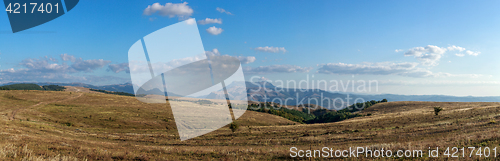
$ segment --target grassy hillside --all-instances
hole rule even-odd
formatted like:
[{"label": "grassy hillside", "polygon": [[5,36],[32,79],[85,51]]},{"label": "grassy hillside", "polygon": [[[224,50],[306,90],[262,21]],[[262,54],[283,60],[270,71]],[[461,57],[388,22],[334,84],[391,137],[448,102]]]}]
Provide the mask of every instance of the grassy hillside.
[{"label": "grassy hillside", "polygon": [[[138,101],[133,97],[97,93],[40,91],[14,91],[0,91],[0,160],[15,160],[56,159],[70,160],[74,159],[103,160],[172,160],[189,159],[214,160],[290,160],[290,147],[302,149],[320,149],[325,146],[339,148],[347,148],[353,146],[364,146],[374,149],[378,148],[401,149],[421,149],[426,151],[427,147],[466,146],[499,146],[500,103],[451,103],[429,102],[397,102],[379,103],[357,113],[363,116],[333,123],[315,124],[297,124],[281,117],[269,114],[251,111],[247,111],[238,121],[240,128],[234,133],[226,127],[196,138],[185,141],[179,141],[172,115],[168,106],[161,104],[147,104]],[[433,109],[436,105],[444,109],[436,116]]]}]

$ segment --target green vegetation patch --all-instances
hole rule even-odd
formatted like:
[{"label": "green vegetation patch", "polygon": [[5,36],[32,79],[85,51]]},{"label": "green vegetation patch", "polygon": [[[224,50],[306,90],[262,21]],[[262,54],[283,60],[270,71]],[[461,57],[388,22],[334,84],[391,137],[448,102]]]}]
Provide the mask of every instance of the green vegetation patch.
[{"label": "green vegetation patch", "polygon": [[279,105],[275,103],[272,103],[268,102],[266,103],[254,104],[250,104],[248,110],[260,112],[267,113],[279,116],[295,122],[304,123],[315,118],[315,116],[311,114],[308,114],[304,112],[295,110],[288,109],[283,107],[279,107]]},{"label": "green vegetation patch", "polygon": [[50,85],[40,86],[36,84],[11,84],[13,85],[8,85],[2,86],[1,85],[0,90],[38,90],[55,91],[64,91],[65,87],[60,86],[56,85]]},{"label": "green vegetation patch", "polygon": [[324,109],[315,110],[310,114],[308,113],[308,109],[304,108],[303,107],[303,111],[294,110],[285,108],[276,103],[269,102],[257,104],[249,104],[248,110],[267,113],[275,115],[280,116],[289,120],[301,123],[313,124],[314,123],[320,123],[337,122],[356,117],[364,116],[353,112],[361,111],[374,105],[378,103],[384,102],[388,102],[386,98],[382,100],[378,101],[373,100],[362,103],[357,103],[347,107],[347,108],[337,111],[332,111]]},{"label": "green vegetation patch", "polygon": [[126,96],[134,96],[136,95],[124,92],[116,92],[103,90],[97,89],[89,89],[89,90],[97,92],[99,92],[107,94],[121,95]]}]

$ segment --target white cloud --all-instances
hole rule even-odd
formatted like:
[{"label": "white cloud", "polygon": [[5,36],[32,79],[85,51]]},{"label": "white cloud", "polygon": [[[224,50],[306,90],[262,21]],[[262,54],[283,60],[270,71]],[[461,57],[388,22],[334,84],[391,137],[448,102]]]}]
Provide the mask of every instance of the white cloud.
[{"label": "white cloud", "polygon": [[[63,61],[62,63],[57,63],[57,59],[52,58],[47,56],[36,59],[30,58],[22,60],[19,64],[20,68],[16,69],[12,68],[4,70],[0,70],[0,82],[47,82],[80,82],[93,83],[101,81],[109,81],[113,82],[120,81],[126,81],[123,79],[110,76],[103,77],[88,75],[82,75],[76,76],[71,74],[76,74],[80,72],[91,72],[108,64],[110,61],[100,59],[96,60],[82,60],[82,58],[76,58],[72,55],[64,54],[59,55]],[[67,64],[67,60],[71,62],[71,65]]]},{"label": "white cloud", "polygon": [[185,24],[191,25],[196,24],[196,23],[195,19],[191,18],[185,21],[187,23]]},{"label": "white cloud", "polygon": [[395,52],[400,52],[404,50],[401,49],[396,49]]},{"label": "white cloud", "polygon": [[446,48],[450,51],[458,51],[463,52],[461,51],[467,50],[465,48],[453,45]]},{"label": "white cloud", "polygon": [[468,50],[466,52],[468,55],[475,56],[479,55],[481,52],[476,52]]},{"label": "white cloud", "polygon": [[127,63],[122,63],[120,64],[112,64],[108,65],[108,67],[107,71],[111,71],[117,73],[124,71],[127,73],[130,73],[129,66],[129,64]]},{"label": "white cloud", "polygon": [[230,12],[226,11],[226,10],[219,7],[218,7],[215,9],[221,13],[225,13],[229,15],[234,15]]},{"label": "white cloud", "polygon": [[222,33],[223,31],[223,29],[215,27],[216,26],[213,26],[205,30],[207,31],[207,32],[213,35],[218,35]]},{"label": "white cloud", "polygon": [[205,51],[205,53],[209,56],[213,55],[218,56],[220,55],[220,53],[217,48],[215,48],[211,51]]},{"label": "white cloud", "polygon": [[159,4],[161,3],[155,3],[151,5],[147,5],[149,6],[143,11],[143,15],[152,15],[156,13],[157,13],[161,16],[167,16],[170,18],[176,17],[176,16],[180,18],[180,19],[189,17],[193,14],[193,10],[190,6],[186,5],[189,3],[185,2],[183,3],[167,3],[164,5]]},{"label": "white cloud", "polygon": [[206,18],[205,20],[199,20],[198,23],[202,25],[210,24],[213,23],[222,24],[222,19],[219,18],[217,19]]},{"label": "white cloud", "polygon": [[[180,59],[174,59],[170,61],[166,62],[160,62],[152,63],[151,65],[153,69],[160,71],[168,71],[180,66],[194,62],[206,59],[207,58],[205,54],[200,54],[195,56],[182,58]],[[149,69],[148,62],[144,61],[131,60],[129,63],[129,70],[133,73],[145,73],[150,72]]]},{"label": "white cloud", "polygon": [[101,68],[110,63],[111,61],[101,59],[87,60],[82,60],[82,58],[78,58],[71,66],[72,68],[78,71],[91,72],[96,69]]},{"label": "white cloud", "polygon": [[[32,58],[25,59],[18,64],[24,67],[25,67],[26,71],[32,71],[42,73],[58,73],[63,72],[61,73],[68,72],[74,72],[74,70],[70,66],[65,63],[61,64],[55,63],[51,63],[55,61],[46,57],[45,58],[35,59],[30,59]],[[14,69],[11,70],[14,71]]]},{"label": "white cloud", "polygon": [[355,64],[335,63],[331,63],[318,65],[319,67],[317,72],[324,74],[355,75],[396,75],[410,77],[468,77],[475,78],[483,75],[471,74],[453,74],[440,72],[434,73],[426,69],[420,68],[417,67],[418,63],[407,62],[399,63],[391,63],[385,62],[383,63],[369,63]]},{"label": "white cloud", "polygon": [[247,67],[243,68],[244,73],[249,74],[263,74],[282,73],[306,73],[308,72],[313,68],[309,67],[302,67],[294,65],[273,65],[269,66],[261,66],[253,68],[251,67]]},{"label": "white cloud", "polygon": [[63,61],[68,61],[75,62],[76,60],[76,59],[73,55],[69,55],[65,53],[66,54],[61,54],[60,56]]},{"label": "white cloud", "polygon": [[406,52],[405,51],[404,56],[412,56],[414,57],[421,62],[422,62],[422,65],[431,66],[433,66],[438,65],[438,61],[440,60],[442,56],[447,50],[446,48],[442,48],[437,46],[429,45],[428,45],[424,47],[417,47],[410,49]]},{"label": "white cloud", "polygon": [[[255,57],[251,56],[236,56],[236,58],[238,58],[242,64],[248,64],[253,62],[257,59]],[[220,56],[221,54],[217,48],[213,48],[215,49],[212,49],[212,51],[205,51],[205,54],[209,56]],[[226,55],[224,56],[228,56],[230,55]]]},{"label": "white cloud", "polygon": [[442,57],[446,52],[456,51],[460,52],[455,54],[457,56],[462,57],[466,55],[462,53],[459,53],[463,51],[469,55],[476,56],[480,54],[482,52],[474,52],[462,47],[453,45],[445,48],[432,45],[428,45],[424,47],[417,47],[410,49],[406,52],[403,54],[406,56],[412,56],[422,63],[422,65],[429,66],[436,66]]},{"label": "white cloud", "polygon": [[255,57],[251,56],[237,56],[237,57],[240,61],[242,64],[248,64],[253,62],[257,59]]},{"label": "white cloud", "polygon": [[266,46],[264,47],[258,47],[253,49],[259,51],[263,52],[267,52],[276,53],[280,52],[280,51],[284,53],[288,51],[283,47],[272,47]]},{"label": "white cloud", "polygon": [[440,55],[445,53],[447,49],[445,48],[441,48],[437,46],[429,45],[428,45],[424,47],[417,47],[413,48],[403,54],[406,56],[411,56],[420,57],[427,54],[427,53],[432,54]]},{"label": "white cloud", "polygon": [[403,62],[405,63],[369,63],[355,64],[335,63],[321,64],[318,69],[318,73],[329,74],[348,74],[346,75],[355,74],[359,74],[382,75],[395,75],[411,71],[415,71],[416,67],[418,63]]}]

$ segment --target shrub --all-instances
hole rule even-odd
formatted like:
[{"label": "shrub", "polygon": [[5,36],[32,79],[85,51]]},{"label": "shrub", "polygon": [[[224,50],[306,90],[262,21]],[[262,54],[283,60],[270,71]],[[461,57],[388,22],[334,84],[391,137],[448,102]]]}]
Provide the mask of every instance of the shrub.
[{"label": "shrub", "polygon": [[235,132],[239,127],[239,126],[236,122],[232,122],[230,125],[230,127],[229,128],[233,131],[231,132]]},{"label": "shrub", "polygon": [[73,126],[73,123],[67,122],[62,124],[65,124],[63,125],[69,126]]},{"label": "shrub", "polygon": [[46,85],[41,87],[44,88],[42,89],[49,91],[63,91],[67,88],[61,86],[55,85]]},{"label": "shrub", "polygon": [[492,118],[489,122],[489,124],[495,124],[497,122],[494,120]]},{"label": "shrub", "polygon": [[444,110],[440,107],[434,107],[434,111],[435,115],[438,115],[440,111]]}]

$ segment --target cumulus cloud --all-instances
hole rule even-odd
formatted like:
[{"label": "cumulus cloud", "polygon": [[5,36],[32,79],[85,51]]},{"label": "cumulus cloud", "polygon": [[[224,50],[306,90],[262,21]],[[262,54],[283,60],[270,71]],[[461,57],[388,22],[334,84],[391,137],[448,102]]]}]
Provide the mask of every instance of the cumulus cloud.
[{"label": "cumulus cloud", "polygon": [[239,59],[242,64],[248,64],[253,62],[257,59],[255,57],[251,56],[238,56],[237,58]]},{"label": "cumulus cloud", "polygon": [[[412,56],[422,63],[422,65],[429,66],[435,66],[439,64],[439,61],[446,52],[451,52],[455,51],[460,52],[464,51],[469,55],[476,56],[480,54],[480,52],[474,52],[466,49],[462,47],[453,45],[445,48],[446,47],[440,47],[432,45],[428,45],[424,47],[417,47],[410,49],[406,52],[405,51],[404,56]],[[455,54],[455,55],[461,57],[465,55],[461,53],[459,53]]]},{"label": "cumulus cloud", "polygon": [[466,52],[468,55],[475,56],[479,55],[481,52],[476,52],[468,50]]},{"label": "cumulus cloud", "polygon": [[76,60],[76,59],[73,55],[69,55],[65,53],[66,54],[61,54],[60,56],[63,61],[68,61],[75,62]]},{"label": "cumulus cloud", "polygon": [[218,35],[222,33],[223,31],[223,29],[215,27],[216,26],[213,26],[205,30],[210,34],[214,35]]},{"label": "cumulus cloud", "polygon": [[443,54],[445,53],[447,49],[432,45],[428,45],[424,47],[416,47],[411,49],[404,53],[405,56],[412,56],[419,57],[428,54],[436,54],[438,55]]},{"label": "cumulus cloud", "polygon": [[[242,64],[248,64],[253,62],[257,59],[255,57],[251,56],[239,56],[235,57],[238,58]],[[205,51],[205,54],[208,56],[220,56],[221,54],[217,48],[215,48],[210,51]],[[226,55],[224,56],[228,56],[230,55]]]},{"label": "cumulus cloud", "polygon": [[453,45],[446,48],[450,51],[458,51],[463,52],[461,51],[467,50],[465,48]]},{"label": "cumulus cloud", "polygon": [[395,75],[411,77],[455,77],[459,76],[464,77],[470,77],[474,78],[482,75],[470,74],[457,74],[443,73],[441,72],[435,73],[423,68],[418,68],[418,63],[407,62],[399,63],[391,63],[385,62],[383,63],[369,63],[355,64],[335,63],[331,63],[318,65],[319,67],[317,72],[324,74],[352,75]]},{"label": "cumulus cloud", "polygon": [[266,46],[264,47],[260,47],[254,48],[254,50],[263,52],[267,52],[274,53],[282,52],[284,53],[288,51],[283,47],[272,47]]},{"label": "cumulus cloud", "polygon": [[251,67],[247,67],[243,68],[244,73],[249,74],[263,74],[282,73],[306,73],[308,72],[313,68],[309,67],[302,67],[294,65],[272,65],[268,66],[261,66],[253,68]]},{"label": "cumulus cloud", "polygon": [[215,49],[212,49],[212,51],[205,51],[205,53],[209,56],[213,56],[211,55],[216,56],[220,55],[220,53],[217,48],[213,48]]},{"label": "cumulus cloud", "polygon": [[187,23],[185,24],[191,25],[196,24],[196,23],[195,19],[191,18],[185,21]]},{"label": "cumulus cloud", "polygon": [[398,74],[407,72],[415,70],[418,63],[405,62],[403,63],[369,63],[355,64],[335,63],[331,63],[319,65],[317,73],[328,74],[362,74],[381,75],[385,75]]},{"label": "cumulus cloud", "polygon": [[[88,83],[102,81],[114,81],[111,79],[107,79],[101,78],[97,76],[78,76],[72,75],[81,72],[90,72],[94,70],[102,67],[111,61],[101,60],[103,59],[95,60],[84,60],[81,58],[75,58],[74,56],[66,54],[61,54],[60,56],[63,61],[62,63],[58,63],[57,59],[45,56],[40,58],[28,58],[23,60],[19,63],[20,69],[9,68],[11,69],[0,70],[0,82],[41,82],[45,81],[54,82],[84,82]],[[126,81],[122,79],[118,78],[114,78],[115,80]],[[66,62],[71,62],[71,66]]]},{"label": "cumulus cloud", "polygon": [[230,12],[226,11],[226,10],[219,7],[218,7],[215,9],[221,13],[224,13],[230,15],[234,15]]},{"label": "cumulus cloud", "polygon": [[206,18],[205,20],[199,20],[198,23],[202,25],[210,24],[213,23],[222,24],[222,19],[219,18],[217,19]]},{"label": "cumulus cloud", "polygon": [[127,63],[122,63],[120,64],[112,64],[108,65],[108,67],[107,71],[111,71],[115,73],[118,73],[123,71],[127,73],[130,73],[129,64]]},{"label": "cumulus cloud", "polygon": [[[65,63],[62,64],[54,63],[54,60],[44,57],[45,58],[35,59],[30,58],[22,60],[19,64],[20,65],[25,68],[28,68],[23,72],[28,72],[47,73],[59,73],[72,72],[75,70]],[[17,71],[13,69],[9,71]]]},{"label": "cumulus cloud", "polygon": [[74,62],[73,63],[71,66],[74,70],[79,71],[87,72],[91,72],[96,69],[101,68],[110,63],[111,61],[101,59],[87,60],[83,60],[81,57]]},{"label": "cumulus cloud", "polygon": [[156,13],[161,16],[167,16],[170,18],[176,17],[176,16],[182,19],[182,18],[186,18],[191,16],[193,12],[193,10],[190,6],[186,5],[189,4],[186,2],[182,2],[184,3],[167,3],[164,5],[159,4],[161,3],[155,3],[151,5],[147,5],[149,6],[143,11],[143,15],[152,15]]},{"label": "cumulus cloud", "polygon": [[[70,65],[72,71],[76,71],[91,72],[96,69],[101,68],[110,63],[111,61],[101,59],[85,60],[81,59],[83,58],[76,58],[75,56],[66,54],[61,54],[60,56],[63,61],[69,61],[72,63],[71,66]],[[27,59],[22,62],[29,60],[31,59]],[[66,64],[65,62],[64,65]]]}]

